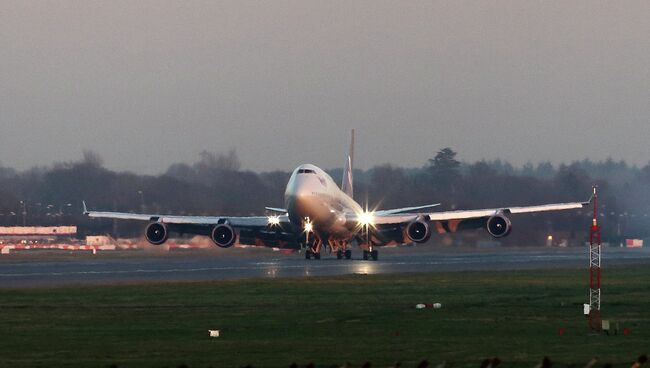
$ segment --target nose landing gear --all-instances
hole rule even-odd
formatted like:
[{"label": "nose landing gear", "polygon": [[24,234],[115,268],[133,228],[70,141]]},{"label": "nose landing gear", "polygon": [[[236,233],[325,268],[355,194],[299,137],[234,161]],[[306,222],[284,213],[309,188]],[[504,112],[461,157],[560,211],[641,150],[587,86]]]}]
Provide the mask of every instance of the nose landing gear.
[{"label": "nose landing gear", "polygon": [[[320,260],[321,256],[322,240],[317,234],[313,232],[313,226],[309,218],[310,217],[306,217],[303,224],[305,237],[304,248],[305,246],[305,259],[309,260],[313,258],[316,260]],[[313,234],[313,239],[310,239],[310,234]]]},{"label": "nose landing gear", "polygon": [[315,252],[309,249],[305,251],[305,257],[308,261],[309,260],[313,257],[316,260],[320,260],[321,256],[320,252]]},{"label": "nose landing gear", "polygon": [[311,259],[312,257],[316,260],[320,260],[321,258],[322,241],[321,241],[320,237],[316,236],[314,236],[314,241],[312,245],[307,244],[306,248],[305,257],[307,259]]}]

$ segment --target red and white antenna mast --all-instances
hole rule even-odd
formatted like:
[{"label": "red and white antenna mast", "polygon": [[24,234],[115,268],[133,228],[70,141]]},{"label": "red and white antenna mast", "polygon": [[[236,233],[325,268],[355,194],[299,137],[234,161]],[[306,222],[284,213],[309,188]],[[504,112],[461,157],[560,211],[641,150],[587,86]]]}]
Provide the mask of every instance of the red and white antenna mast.
[{"label": "red and white antenna mast", "polygon": [[601,303],[601,292],[600,288],[601,280],[601,234],[597,219],[598,215],[598,203],[597,186],[593,185],[593,215],[592,224],[590,230],[589,259],[589,307],[588,322],[590,330],[600,332],[602,327],[602,323],[600,311]]}]

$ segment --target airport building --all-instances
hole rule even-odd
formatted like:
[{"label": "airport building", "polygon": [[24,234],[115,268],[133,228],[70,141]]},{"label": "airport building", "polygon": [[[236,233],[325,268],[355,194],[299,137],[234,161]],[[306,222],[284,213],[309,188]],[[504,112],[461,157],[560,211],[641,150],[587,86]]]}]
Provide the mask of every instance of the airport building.
[{"label": "airport building", "polygon": [[47,227],[31,226],[23,226],[21,227],[0,227],[0,244],[45,244],[59,242],[69,242],[73,241],[77,234],[77,226],[51,226]]}]

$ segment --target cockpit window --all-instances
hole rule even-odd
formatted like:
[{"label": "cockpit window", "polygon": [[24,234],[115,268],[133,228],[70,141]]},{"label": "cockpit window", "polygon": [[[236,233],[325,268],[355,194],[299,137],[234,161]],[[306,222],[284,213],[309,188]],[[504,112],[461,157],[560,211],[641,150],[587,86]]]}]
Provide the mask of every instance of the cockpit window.
[{"label": "cockpit window", "polygon": [[298,174],[315,174],[315,171],[311,169],[299,169],[298,172]]}]

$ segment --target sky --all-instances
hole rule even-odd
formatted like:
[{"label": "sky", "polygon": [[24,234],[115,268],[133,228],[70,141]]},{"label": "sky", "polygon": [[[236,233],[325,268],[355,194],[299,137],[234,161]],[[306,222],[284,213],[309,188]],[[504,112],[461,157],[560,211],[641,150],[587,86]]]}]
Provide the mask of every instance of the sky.
[{"label": "sky", "polygon": [[306,161],[326,168],[343,167],[351,128],[357,128],[356,167],[365,168],[385,163],[408,167],[420,167],[441,148],[452,147],[463,161],[502,158],[515,164],[613,158],[644,166],[650,158],[650,1],[192,1],[26,1],[0,0],[0,163],[20,169],[79,159],[84,148],[101,154],[107,168],[151,174],[164,172],[171,163],[196,161],[203,150],[225,152],[235,147],[245,169],[258,171],[289,170]]}]

